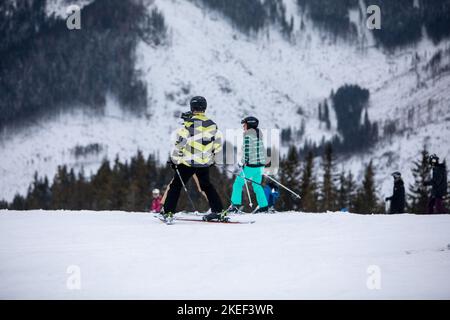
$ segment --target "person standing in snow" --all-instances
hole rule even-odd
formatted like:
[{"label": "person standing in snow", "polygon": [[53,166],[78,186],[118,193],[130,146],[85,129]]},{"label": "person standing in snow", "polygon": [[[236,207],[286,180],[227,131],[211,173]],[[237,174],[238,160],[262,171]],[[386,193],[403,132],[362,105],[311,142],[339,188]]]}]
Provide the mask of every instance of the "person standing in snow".
[{"label": "person standing in snow", "polygon": [[439,163],[439,157],[434,154],[429,157],[429,163],[432,168],[432,179],[424,183],[425,186],[432,186],[431,197],[428,204],[428,214],[440,213],[442,214],[448,212],[444,206],[443,199],[447,194],[447,171],[445,162],[443,163]]},{"label": "person standing in snow", "polygon": [[153,198],[151,206],[150,212],[154,213],[158,213],[161,211],[162,205],[162,197],[160,194],[160,190],[158,189],[154,189],[152,192],[152,196]]},{"label": "person standing in snow", "polygon": [[198,96],[191,99],[190,103],[191,115],[184,118],[183,126],[177,131],[175,144],[170,159],[171,164],[175,171],[174,176],[168,188],[167,194],[161,214],[165,218],[171,218],[175,212],[182,186],[182,181],[186,184],[195,173],[201,189],[206,195],[214,218],[219,219],[221,218],[223,211],[222,203],[216,190],[210,181],[209,174],[210,167],[214,164],[215,156],[222,148],[222,140],[221,135],[215,122],[208,118],[205,114],[207,107],[207,102],[204,97]]},{"label": "person standing in snow", "polygon": [[259,208],[255,213],[268,212],[268,202],[263,188],[261,184],[265,166],[266,164],[266,151],[264,147],[262,132],[258,127],[259,125],[259,120],[254,117],[247,117],[240,122],[243,126],[244,134],[244,142],[242,148],[242,159],[239,163],[239,167],[242,168],[241,172],[234,182],[231,200],[231,205],[227,212],[232,213],[238,213],[242,204],[242,192],[247,179],[253,181],[252,186],[256,196]]},{"label": "person standing in snow", "polygon": [[402,179],[401,174],[400,172],[395,172],[391,174],[394,179],[393,195],[391,197],[387,197],[385,200],[391,202],[390,207],[389,213],[392,214],[399,214],[404,213],[405,207],[405,192],[404,183]]}]

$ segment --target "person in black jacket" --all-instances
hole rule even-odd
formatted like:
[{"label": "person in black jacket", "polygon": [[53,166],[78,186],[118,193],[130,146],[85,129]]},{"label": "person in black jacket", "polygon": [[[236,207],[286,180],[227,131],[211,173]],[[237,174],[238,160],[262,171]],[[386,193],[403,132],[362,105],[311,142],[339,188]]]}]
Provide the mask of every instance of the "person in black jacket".
[{"label": "person in black jacket", "polygon": [[439,163],[439,158],[434,154],[429,157],[429,163],[432,168],[432,179],[424,183],[425,186],[432,186],[431,197],[428,204],[428,214],[441,213],[447,213],[446,209],[443,202],[443,197],[445,197],[447,193],[447,172],[445,163]]},{"label": "person in black jacket", "polygon": [[393,172],[392,175],[394,179],[393,195],[392,196],[385,199],[386,201],[390,201],[391,202],[389,214],[395,214],[404,213],[405,207],[405,192],[404,183],[402,179],[401,174],[400,172]]}]

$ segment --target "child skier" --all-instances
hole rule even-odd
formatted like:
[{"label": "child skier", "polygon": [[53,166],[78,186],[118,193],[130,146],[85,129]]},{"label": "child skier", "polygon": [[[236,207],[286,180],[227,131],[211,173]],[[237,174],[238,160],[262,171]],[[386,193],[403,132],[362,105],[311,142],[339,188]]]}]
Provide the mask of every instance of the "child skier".
[{"label": "child skier", "polygon": [[243,120],[242,121],[244,133],[244,143],[242,148],[243,154],[242,161],[238,165],[243,168],[240,174],[236,179],[233,185],[233,189],[231,199],[232,204],[227,211],[229,213],[237,213],[242,205],[242,191],[247,179],[253,181],[252,185],[258,202],[259,209],[255,211],[256,213],[263,212],[268,212],[268,202],[263,188],[261,184],[265,166],[265,151],[262,134],[259,128],[259,120],[254,117],[248,117]]},{"label": "child skier", "polygon": [[162,205],[162,198],[160,194],[160,190],[158,189],[154,189],[152,192],[153,199],[152,201],[151,208],[150,212],[154,213],[158,213],[161,211]]}]

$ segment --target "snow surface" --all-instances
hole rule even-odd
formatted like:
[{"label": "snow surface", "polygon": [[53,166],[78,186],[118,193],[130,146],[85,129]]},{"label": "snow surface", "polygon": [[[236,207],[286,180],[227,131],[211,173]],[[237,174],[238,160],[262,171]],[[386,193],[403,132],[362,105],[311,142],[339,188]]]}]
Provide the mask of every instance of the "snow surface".
[{"label": "snow surface", "polygon": [[[273,215],[249,215],[234,217],[243,220],[255,219],[257,223],[250,225],[234,225],[181,222],[169,227],[147,213],[42,211],[17,212],[13,211],[0,211],[0,299],[6,299],[274,299],[450,299],[450,216],[380,215],[357,215],[338,213],[310,214],[293,212]],[[71,278],[74,266],[79,267],[81,290],[69,290],[66,284]],[[379,270],[380,290],[370,290],[367,285],[371,278],[373,270]]]},{"label": "snow surface", "polygon": [[[237,30],[220,14],[186,0],[150,0],[149,8],[155,6],[164,14],[169,30],[168,44],[156,48],[140,42],[137,50],[138,68],[148,85],[149,108],[140,118],[122,111],[113,98],[109,98],[104,113],[97,116],[79,111],[58,114],[49,119],[40,119],[20,130],[5,129],[0,135],[0,198],[11,201],[15,193],[25,194],[35,172],[52,178],[58,165],[66,164],[76,169],[84,167],[86,172],[95,171],[105,156],[112,160],[118,153],[121,159],[129,159],[139,148],[145,155],[156,152],[164,163],[171,144],[170,135],[179,124],[178,113],[186,110],[190,96],[201,94],[206,96],[210,106],[208,113],[222,129],[239,128],[241,117],[251,114],[256,115],[264,128],[300,128],[302,121],[306,124],[305,134],[296,144],[300,147],[305,140],[320,142],[324,136],[327,140],[336,133],[336,124],[332,123],[332,130],[327,131],[317,118],[317,104],[330,96],[330,92],[347,83],[360,85],[369,89],[371,93],[370,119],[378,121],[381,133],[387,121],[395,121],[402,131],[391,139],[385,138],[368,153],[355,155],[347,159],[340,159],[339,167],[353,171],[361,181],[364,166],[373,158],[380,195],[390,194],[392,186],[391,172],[399,170],[404,174],[406,184],[411,183],[410,168],[425,142],[431,152],[450,160],[450,73],[445,73],[435,79],[422,69],[437,51],[449,48],[450,41],[444,41],[436,46],[427,38],[416,45],[388,54],[374,46],[359,12],[351,11],[352,21],[357,24],[360,37],[355,43],[349,43],[320,32],[304,14],[305,31],[299,29],[301,13],[293,0],[285,0],[287,17],[294,16],[296,28],[290,43],[272,25],[255,37],[246,36]],[[69,151],[78,146],[84,146],[97,142],[104,147],[100,154],[77,159]],[[52,0],[49,4],[48,12],[60,13],[72,1]],[[413,122],[407,122],[408,109],[419,109]],[[416,54],[421,58],[416,68],[412,63]],[[431,103],[435,116],[430,118],[427,110]]]}]

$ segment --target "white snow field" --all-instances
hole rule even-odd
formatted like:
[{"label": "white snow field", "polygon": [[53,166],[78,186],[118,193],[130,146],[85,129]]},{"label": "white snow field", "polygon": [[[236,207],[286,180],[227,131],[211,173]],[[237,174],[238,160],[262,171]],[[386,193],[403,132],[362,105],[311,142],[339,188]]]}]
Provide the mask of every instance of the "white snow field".
[{"label": "white snow field", "polygon": [[358,215],[339,213],[314,214],[296,213],[234,217],[243,220],[256,219],[256,224],[235,225],[182,222],[168,226],[146,213],[42,211],[17,212],[13,211],[0,211],[0,299],[256,299],[450,299],[450,215],[432,216],[397,215]]}]

